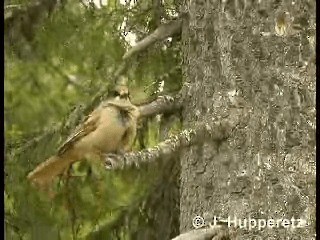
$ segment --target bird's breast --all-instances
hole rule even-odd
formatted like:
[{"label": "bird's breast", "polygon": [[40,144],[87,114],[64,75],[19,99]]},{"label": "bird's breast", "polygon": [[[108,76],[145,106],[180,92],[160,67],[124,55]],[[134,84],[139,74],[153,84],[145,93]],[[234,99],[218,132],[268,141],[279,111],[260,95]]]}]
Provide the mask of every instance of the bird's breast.
[{"label": "bird's breast", "polygon": [[112,152],[116,152],[120,144],[122,137],[126,131],[126,127],[119,120],[118,116],[119,114],[117,110],[112,108],[106,108],[103,112],[102,110],[96,129],[81,140],[77,145],[78,148],[87,149],[88,152],[94,151],[95,152],[101,152],[105,153]]}]

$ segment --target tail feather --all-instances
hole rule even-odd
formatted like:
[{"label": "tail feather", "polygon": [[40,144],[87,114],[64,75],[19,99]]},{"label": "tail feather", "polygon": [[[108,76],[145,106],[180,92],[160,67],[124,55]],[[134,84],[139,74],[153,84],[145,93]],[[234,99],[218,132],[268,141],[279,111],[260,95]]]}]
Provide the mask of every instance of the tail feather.
[{"label": "tail feather", "polygon": [[70,161],[64,157],[54,156],[52,156],[44,162],[38,165],[33,171],[28,174],[27,178],[32,182],[38,185],[44,186],[50,184],[54,178],[63,173],[67,168],[70,164]]}]

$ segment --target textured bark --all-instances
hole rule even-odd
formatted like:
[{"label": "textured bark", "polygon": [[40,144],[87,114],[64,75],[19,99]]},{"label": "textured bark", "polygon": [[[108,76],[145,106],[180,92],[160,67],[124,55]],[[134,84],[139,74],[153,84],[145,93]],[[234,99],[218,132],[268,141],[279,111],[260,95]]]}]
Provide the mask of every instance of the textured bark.
[{"label": "textured bark", "polygon": [[315,7],[311,1],[304,4],[298,1],[293,6],[290,1],[263,1],[249,5],[250,1],[223,1],[226,5],[221,5],[220,1],[208,1],[200,0],[184,2],[190,14],[189,20],[183,22],[182,33],[185,83],[183,88],[185,99],[183,116],[186,129],[191,122],[222,118],[232,106],[249,108],[249,117],[247,123],[238,126],[227,140],[220,142],[207,142],[200,146],[193,146],[184,150],[181,157],[180,233],[192,229],[192,219],[198,215],[205,216],[229,217],[263,219],[305,219],[311,226],[293,229],[275,228],[265,228],[259,231],[255,228],[250,230],[244,229],[237,229],[238,239],[289,239],[293,237],[308,239],[314,236],[315,230],[315,79],[314,72],[299,71],[299,63],[310,55],[310,49],[305,40],[305,29],[298,35],[279,37],[274,35],[274,10],[282,8],[287,10],[297,18],[302,16],[312,20],[315,15]]}]

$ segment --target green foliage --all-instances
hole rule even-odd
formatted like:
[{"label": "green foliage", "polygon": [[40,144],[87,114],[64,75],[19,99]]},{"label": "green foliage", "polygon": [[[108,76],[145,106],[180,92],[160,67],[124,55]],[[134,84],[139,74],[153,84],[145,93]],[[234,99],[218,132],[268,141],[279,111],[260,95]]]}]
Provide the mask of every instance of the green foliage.
[{"label": "green foliage", "polygon": [[[150,14],[141,10],[149,7],[138,5],[129,12],[128,8],[117,1],[109,1],[108,5],[99,9],[86,8],[78,1],[69,1],[61,8],[57,5],[54,12],[35,26],[35,36],[31,42],[21,40],[15,47],[8,46],[5,50],[5,135],[6,142],[5,177],[5,195],[6,235],[7,239],[103,239],[112,239],[115,234],[129,240],[130,232],[138,231],[139,223],[139,207],[148,193],[151,185],[159,176],[159,169],[144,168],[140,169],[131,169],[120,172],[106,172],[102,165],[83,162],[73,167],[72,176],[68,181],[64,180],[58,181],[56,186],[57,196],[52,200],[29,185],[26,180],[26,174],[52,154],[82,116],[76,116],[71,125],[66,126],[70,115],[79,104],[88,105],[96,93],[112,82],[112,75],[119,65],[128,45],[121,35],[119,28],[124,20],[124,16],[128,16],[128,26],[133,23],[146,28]],[[167,78],[160,78],[179,63],[179,47],[176,43],[164,49],[163,45],[169,43],[160,43],[154,48],[143,53],[137,62],[129,69],[128,74],[131,81],[133,101],[139,102],[149,97],[155,91],[144,91],[145,87],[160,80],[165,80],[165,92],[177,91],[181,85],[181,76],[179,71],[175,71]],[[148,138],[151,145],[155,145],[158,140],[158,122],[153,122]],[[131,228],[124,227],[124,218],[131,214]],[[33,2],[18,1],[26,9]],[[20,29],[13,29],[18,35]],[[22,56],[18,50],[24,51]]]}]

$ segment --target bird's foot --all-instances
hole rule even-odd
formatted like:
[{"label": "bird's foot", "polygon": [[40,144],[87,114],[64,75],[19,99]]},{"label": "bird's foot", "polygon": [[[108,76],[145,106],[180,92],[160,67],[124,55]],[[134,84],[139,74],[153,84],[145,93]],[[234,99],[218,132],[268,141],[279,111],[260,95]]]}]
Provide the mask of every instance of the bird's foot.
[{"label": "bird's foot", "polygon": [[107,170],[110,170],[114,168],[119,165],[119,159],[121,155],[116,154],[112,153],[107,153],[109,154],[104,154],[104,156],[105,166]]}]

